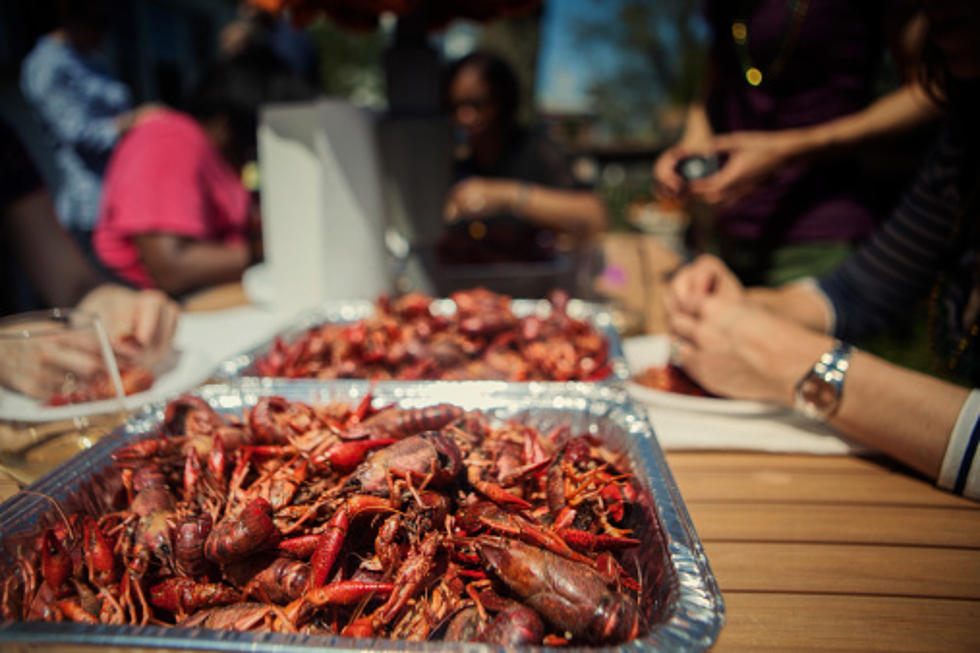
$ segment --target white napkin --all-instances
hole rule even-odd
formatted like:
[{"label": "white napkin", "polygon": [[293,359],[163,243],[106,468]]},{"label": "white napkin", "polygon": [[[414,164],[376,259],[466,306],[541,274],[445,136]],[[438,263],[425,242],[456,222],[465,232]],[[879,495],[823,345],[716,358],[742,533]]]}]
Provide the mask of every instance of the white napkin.
[{"label": "white napkin", "polygon": [[175,347],[191,347],[206,352],[215,363],[252,348],[269,339],[291,319],[295,317],[294,311],[277,311],[255,306],[244,306],[218,311],[182,313],[175,338]]},{"label": "white napkin", "polygon": [[661,446],[666,450],[738,450],[829,455],[862,453],[868,449],[842,436],[829,426],[789,412],[769,415],[740,415],[704,413],[658,407],[647,407],[647,412]]}]

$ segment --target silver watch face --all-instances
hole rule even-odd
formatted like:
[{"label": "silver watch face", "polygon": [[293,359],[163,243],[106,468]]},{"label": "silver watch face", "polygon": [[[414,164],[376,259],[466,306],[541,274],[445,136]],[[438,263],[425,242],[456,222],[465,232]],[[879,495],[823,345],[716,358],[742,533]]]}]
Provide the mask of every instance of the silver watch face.
[{"label": "silver watch face", "polygon": [[797,402],[808,415],[825,417],[835,412],[840,396],[840,387],[826,380],[819,374],[811,372],[799,384],[797,390]]}]

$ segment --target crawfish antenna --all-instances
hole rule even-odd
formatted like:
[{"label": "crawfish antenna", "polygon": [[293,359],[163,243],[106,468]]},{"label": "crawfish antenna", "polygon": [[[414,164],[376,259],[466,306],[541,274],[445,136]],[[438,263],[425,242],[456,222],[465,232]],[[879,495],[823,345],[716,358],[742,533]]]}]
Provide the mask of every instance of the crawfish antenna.
[{"label": "crawfish antenna", "polygon": [[52,503],[57,510],[66,526],[66,527],[71,538],[74,539],[75,535],[71,526],[70,522],[67,517],[59,502],[52,497],[42,493],[30,490],[24,489],[20,492],[40,497]]}]

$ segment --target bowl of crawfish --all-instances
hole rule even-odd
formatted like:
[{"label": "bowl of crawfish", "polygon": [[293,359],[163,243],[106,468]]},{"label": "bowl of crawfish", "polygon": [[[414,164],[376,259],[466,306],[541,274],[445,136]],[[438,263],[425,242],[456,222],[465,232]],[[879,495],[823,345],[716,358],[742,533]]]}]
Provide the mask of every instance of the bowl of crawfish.
[{"label": "bowl of crawfish", "polygon": [[1,643],[59,646],[66,643],[215,650],[296,650],[301,648],[429,650],[503,646],[643,648],[658,650],[701,650],[712,645],[724,620],[724,602],[650,425],[621,390],[595,384],[411,383],[325,382],[246,379],[232,385],[220,384],[151,408],[0,507]]}]

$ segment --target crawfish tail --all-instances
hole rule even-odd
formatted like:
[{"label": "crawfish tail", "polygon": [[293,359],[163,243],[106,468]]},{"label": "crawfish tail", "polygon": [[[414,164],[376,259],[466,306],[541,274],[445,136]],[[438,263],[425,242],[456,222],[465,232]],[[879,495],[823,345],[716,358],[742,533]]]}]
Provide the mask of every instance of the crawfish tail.
[{"label": "crawfish tail", "polygon": [[628,641],[637,635],[640,625],[640,611],[631,597],[610,590],[602,576],[590,566],[572,561],[547,551],[505,538],[485,537],[477,541],[478,552],[492,572],[506,584],[523,601],[536,610],[556,627],[595,643]]},{"label": "crawfish tail", "polygon": [[173,612],[193,612],[201,608],[234,603],[241,599],[241,594],[235,589],[219,583],[198,583],[186,577],[173,577],[166,580],[150,589],[150,603],[156,607]]}]

